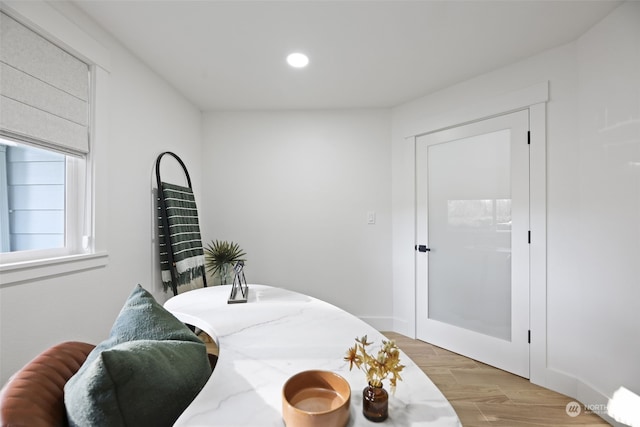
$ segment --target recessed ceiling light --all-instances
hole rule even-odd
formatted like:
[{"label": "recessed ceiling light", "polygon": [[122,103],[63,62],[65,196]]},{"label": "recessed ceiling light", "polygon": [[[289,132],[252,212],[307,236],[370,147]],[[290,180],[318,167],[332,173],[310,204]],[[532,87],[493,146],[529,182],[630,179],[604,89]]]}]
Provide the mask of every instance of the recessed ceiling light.
[{"label": "recessed ceiling light", "polygon": [[295,68],[302,68],[308,65],[309,61],[309,59],[305,54],[299,53],[291,53],[291,54],[287,56],[287,63],[291,66]]}]

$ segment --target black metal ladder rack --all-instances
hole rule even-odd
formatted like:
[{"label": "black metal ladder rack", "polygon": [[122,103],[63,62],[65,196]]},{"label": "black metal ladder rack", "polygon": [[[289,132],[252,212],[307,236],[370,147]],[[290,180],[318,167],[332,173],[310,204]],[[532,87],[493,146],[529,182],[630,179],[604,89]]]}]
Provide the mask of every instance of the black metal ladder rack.
[{"label": "black metal ladder rack", "polygon": [[[170,267],[171,279],[171,286],[174,296],[178,294],[177,288],[178,284],[176,265],[174,260],[174,256],[170,239],[170,229],[167,214],[167,208],[163,190],[162,189],[162,182],[160,174],[160,166],[162,158],[166,155],[173,157],[178,162],[182,168],[186,178],[188,187],[191,191],[192,187],[190,176],[186,167],[182,159],[174,153],[169,151],[167,151],[160,154],[156,160],[155,170],[157,187],[158,207],[160,211],[161,224],[159,224],[162,228],[165,238],[165,244],[167,248],[167,254]],[[202,275],[204,287],[207,287],[205,266],[202,266]]]}]

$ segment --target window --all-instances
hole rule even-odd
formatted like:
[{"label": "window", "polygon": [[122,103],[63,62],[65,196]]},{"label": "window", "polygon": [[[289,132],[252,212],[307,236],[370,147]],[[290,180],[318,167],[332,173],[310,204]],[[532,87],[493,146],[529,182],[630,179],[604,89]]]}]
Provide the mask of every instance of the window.
[{"label": "window", "polygon": [[[17,5],[18,11],[8,8],[0,13],[0,176],[0,269],[3,283],[11,282],[6,271],[11,273],[35,261],[40,266],[56,260],[69,264],[68,257],[92,253],[92,216],[90,135],[95,135],[90,126],[92,122],[90,96],[95,100],[97,91],[104,92],[91,77],[96,70],[101,76],[105,75],[103,69],[71,53],[33,29],[38,27],[28,19],[33,9],[25,8],[27,19],[20,13],[21,5]],[[57,34],[56,39],[80,39],[74,29],[55,12],[43,3],[45,14],[34,15],[49,27],[46,34]],[[25,280],[26,274],[15,275],[16,280]]]},{"label": "window", "polygon": [[77,184],[81,182],[82,176],[77,176],[84,168],[84,160],[53,151],[28,145],[5,138],[0,138],[0,252],[45,251],[50,255],[57,254],[64,255],[82,250],[78,237],[83,235],[82,224],[83,220],[76,212],[84,200]]},{"label": "window", "polygon": [[[0,186],[7,190],[3,193],[0,189],[0,216],[5,215],[5,220],[0,219],[1,233],[10,246],[9,187],[6,172],[15,166],[6,162],[14,149],[39,149],[64,158],[64,247],[7,251],[0,250],[0,287],[102,267],[108,263],[107,242],[107,160],[105,152],[107,144],[110,53],[83,28],[71,19],[70,10],[53,2],[0,2],[0,136],[4,142],[0,144],[0,158],[4,159],[5,174],[0,173]],[[60,240],[47,246],[60,246]],[[43,224],[41,219],[31,224]]]}]

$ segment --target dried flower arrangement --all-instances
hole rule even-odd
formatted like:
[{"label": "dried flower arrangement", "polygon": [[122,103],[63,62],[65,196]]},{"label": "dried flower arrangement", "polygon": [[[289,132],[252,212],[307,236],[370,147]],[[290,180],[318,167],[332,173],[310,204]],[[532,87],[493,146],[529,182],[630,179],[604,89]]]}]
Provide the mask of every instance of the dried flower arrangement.
[{"label": "dried flower arrangement", "polygon": [[383,387],[382,381],[391,375],[390,380],[391,393],[395,391],[397,381],[402,379],[399,373],[406,367],[400,364],[400,355],[398,347],[393,340],[387,341],[383,340],[382,345],[375,358],[367,352],[367,347],[373,343],[367,341],[366,335],[359,339],[356,337],[356,344],[348,350],[344,360],[349,362],[349,368],[352,369],[354,365],[365,373],[367,380],[372,387]]}]

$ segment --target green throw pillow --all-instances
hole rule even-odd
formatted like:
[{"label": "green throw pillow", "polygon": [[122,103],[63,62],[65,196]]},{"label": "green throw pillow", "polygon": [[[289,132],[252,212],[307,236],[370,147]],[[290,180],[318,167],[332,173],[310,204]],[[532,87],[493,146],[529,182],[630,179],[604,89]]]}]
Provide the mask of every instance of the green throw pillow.
[{"label": "green throw pillow", "polygon": [[109,337],[94,349],[78,372],[65,384],[65,403],[70,426],[171,426],[202,388],[212,373],[205,346],[188,328],[156,302],[152,295],[138,285],[129,297],[114,324]]},{"label": "green throw pillow", "polygon": [[115,321],[112,327],[109,338],[97,346],[94,353],[99,353],[102,348],[109,348],[120,343],[136,340],[172,340],[201,342],[197,336],[186,326],[160,305],[151,294],[138,284],[128,298]]}]

